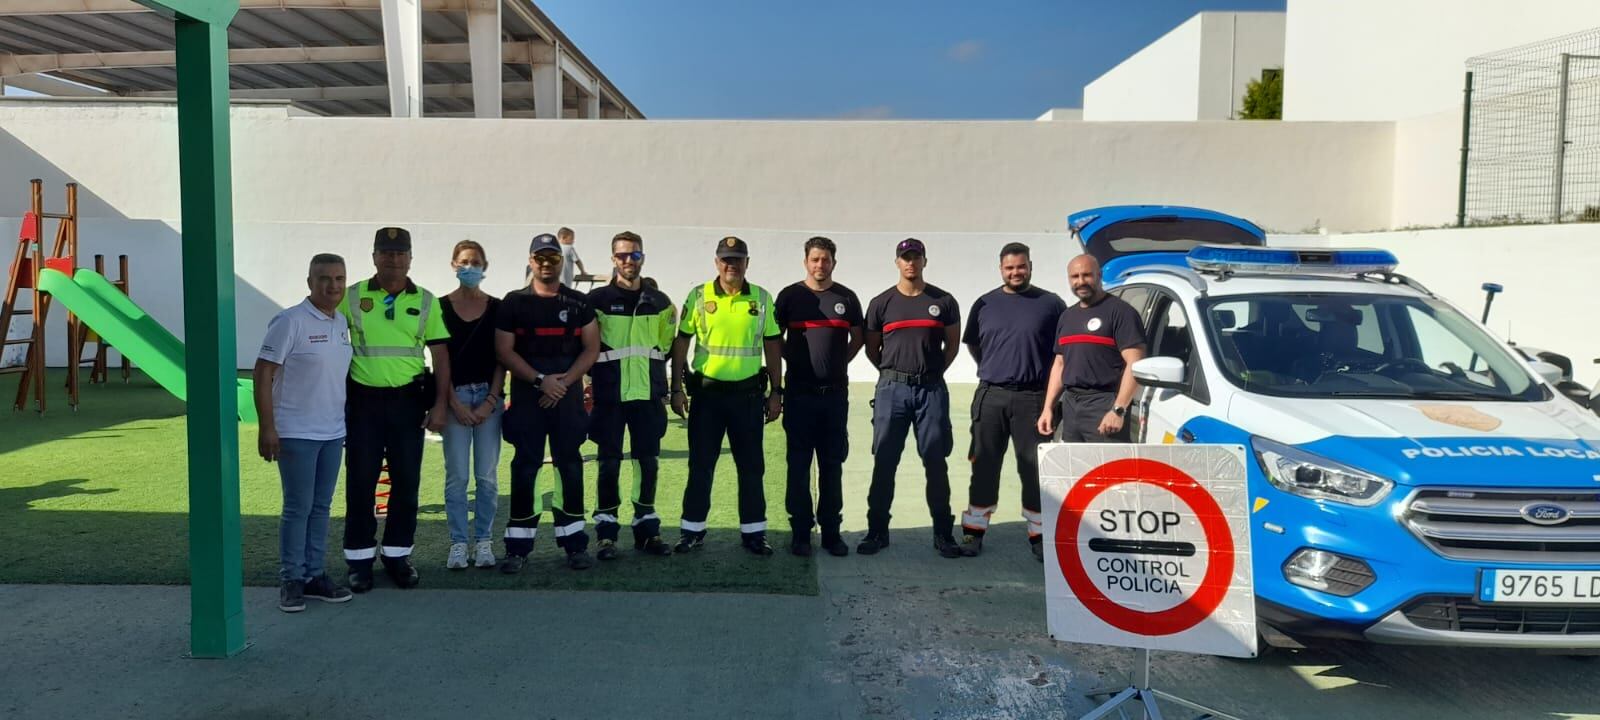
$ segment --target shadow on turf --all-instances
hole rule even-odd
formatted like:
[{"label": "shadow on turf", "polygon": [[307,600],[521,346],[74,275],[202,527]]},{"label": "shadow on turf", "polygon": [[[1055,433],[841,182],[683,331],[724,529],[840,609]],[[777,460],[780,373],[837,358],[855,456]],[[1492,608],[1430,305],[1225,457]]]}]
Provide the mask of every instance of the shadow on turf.
[{"label": "shadow on turf", "polygon": [[32,486],[8,488],[0,488],[0,511],[10,510],[19,511],[29,509],[32,503],[38,501],[80,495],[98,495],[119,492],[110,488],[80,488],[75,486],[91,481],[85,478],[55,480]]}]

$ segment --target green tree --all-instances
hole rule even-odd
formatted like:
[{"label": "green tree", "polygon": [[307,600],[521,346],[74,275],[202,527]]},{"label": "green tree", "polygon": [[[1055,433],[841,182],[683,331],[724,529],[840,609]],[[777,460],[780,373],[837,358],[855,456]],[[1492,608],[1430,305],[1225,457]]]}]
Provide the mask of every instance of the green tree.
[{"label": "green tree", "polygon": [[1279,69],[1264,69],[1260,78],[1251,80],[1248,84],[1243,98],[1240,119],[1255,120],[1265,119],[1280,120],[1282,115],[1283,70]]}]

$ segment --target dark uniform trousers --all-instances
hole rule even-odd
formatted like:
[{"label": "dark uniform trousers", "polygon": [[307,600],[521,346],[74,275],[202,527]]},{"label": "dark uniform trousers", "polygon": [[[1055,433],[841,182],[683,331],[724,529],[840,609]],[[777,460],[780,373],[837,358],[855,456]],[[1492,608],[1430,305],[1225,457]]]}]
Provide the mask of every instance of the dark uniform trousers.
[{"label": "dark uniform trousers", "polygon": [[904,447],[907,430],[914,430],[918,454],[921,458],[926,476],[926,499],[934,532],[938,536],[950,536],[953,523],[949,502],[950,492],[947,459],[953,448],[953,432],[949,412],[949,392],[942,379],[913,384],[890,378],[886,372],[876,385],[872,411],[873,425],[872,451],[875,457],[868,497],[868,528],[873,531],[888,530],[895,487],[895,475]]},{"label": "dark uniform trousers", "polygon": [[412,548],[417,518],[419,481],[424,441],[423,425],[427,409],[413,384],[397,388],[377,388],[347,380],[346,431],[346,518],[343,546],[351,568],[370,568],[373,563],[377,520],[374,507],[377,484],[387,457],[390,487],[381,554],[386,557],[407,557]]},{"label": "dark uniform trousers", "polygon": [[754,379],[724,384],[706,380],[693,397],[688,416],[689,474],[684,492],[681,525],[684,535],[704,536],[704,524],[709,513],[714,472],[724,435],[727,439],[736,468],[738,487],[738,509],[742,535],[747,537],[764,533],[766,505],[763,482],[765,467],[763,451],[764,405],[759,380]]},{"label": "dark uniform trousers", "polygon": [[[842,518],[842,466],[848,455],[848,391],[844,385],[821,388],[791,387],[786,390],[783,423],[787,439],[787,469],[786,508],[794,534],[809,534],[814,524],[819,525],[824,539],[838,538]],[[810,488],[813,455],[816,459],[818,491],[814,515]]]},{"label": "dark uniform trousers", "polygon": [[630,439],[630,454],[635,467],[632,528],[636,545],[660,534],[660,520],[655,510],[658,468],[661,440],[667,429],[666,409],[661,400],[651,399],[612,403],[596,403],[592,413],[590,435],[598,448],[597,508],[593,516],[598,539],[615,541],[619,535],[620,476],[624,430]]},{"label": "dark uniform trousers", "polygon": [[[1037,454],[1038,445],[1046,438],[1037,433],[1037,420],[1042,413],[1045,391],[1041,388],[981,383],[974,396],[971,408],[971,450],[972,476],[969,491],[969,505],[992,510],[998,503],[1001,467],[1008,442],[1012,446],[1022,487],[1021,501],[1024,512],[1036,515],[1040,510],[1040,493]],[[979,523],[963,522],[966,533],[981,536],[986,531],[987,516]]]},{"label": "dark uniform trousers", "polygon": [[515,398],[503,418],[503,436],[515,447],[511,466],[511,507],[505,537],[507,554],[527,556],[532,550],[540,518],[536,493],[536,479],[544,463],[547,441],[557,476],[552,511],[557,545],[570,554],[587,549],[588,537],[583,529],[585,518],[584,506],[583,463],[579,449],[586,436],[588,415],[584,408],[582,387],[574,385],[553,408],[540,408],[537,395]]},{"label": "dark uniform trousers", "polygon": [[1118,434],[1110,436],[1100,434],[1098,428],[1101,421],[1114,407],[1116,391],[1069,387],[1062,393],[1060,420],[1055,438],[1060,442],[1103,443],[1128,442],[1127,424]]}]

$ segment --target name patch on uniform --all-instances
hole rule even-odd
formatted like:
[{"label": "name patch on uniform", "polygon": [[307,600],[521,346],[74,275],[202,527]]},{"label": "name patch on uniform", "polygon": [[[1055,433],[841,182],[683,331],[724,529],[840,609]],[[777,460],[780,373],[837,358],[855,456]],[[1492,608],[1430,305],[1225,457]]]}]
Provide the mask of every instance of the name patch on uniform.
[{"label": "name patch on uniform", "polygon": [[1102,322],[1100,318],[1096,317],[1090,319],[1087,324],[1087,329],[1091,331],[1096,331],[1102,326]]},{"label": "name patch on uniform", "polygon": [[371,312],[374,307],[374,303],[372,299],[368,297],[364,297],[359,300],[359,305],[362,312]]},{"label": "name patch on uniform", "polygon": [[846,307],[844,303],[840,302],[835,304],[834,309],[835,313],[842,315],[846,312]]},{"label": "name patch on uniform", "polygon": [[623,305],[611,305],[610,308],[610,312],[616,313],[617,312],[621,312],[625,309]]},{"label": "name patch on uniform", "polygon": [[312,344],[325,343],[329,342],[329,336],[326,334],[315,334],[308,336],[308,342]]},{"label": "name patch on uniform", "polygon": [[420,316],[420,309],[416,308],[406,308],[406,314],[413,316]]},{"label": "name patch on uniform", "polygon": [[561,322],[565,323],[568,319],[568,311],[565,309],[563,309],[558,312],[558,318]]},{"label": "name patch on uniform", "polygon": [[930,305],[928,308],[928,312],[930,316],[937,317],[941,314],[940,308],[936,305]]}]

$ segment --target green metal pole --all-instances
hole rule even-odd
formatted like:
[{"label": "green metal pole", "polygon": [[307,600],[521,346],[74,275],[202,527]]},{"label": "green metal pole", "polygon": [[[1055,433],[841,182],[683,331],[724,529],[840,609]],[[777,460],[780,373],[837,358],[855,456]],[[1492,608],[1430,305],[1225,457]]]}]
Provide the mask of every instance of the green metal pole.
[{"label": "green metal pole", "polygon": [[1457,227],[1466,227],[1466,209],[1469,172],[1469,160],[1471,133],[1471,120],[1473,85],[1473,71],[1468,71],[1465,76],[1462,137],[1460,152],[1460,164],[1459,173]]},{"label": "green metal pole", "polygon": [[236,344],[231,187],[227,21],[208,23],[180,15],[175,19],[177,64],[184,315],[187,372],[191,603],[191,653],[195,658],[225,658],[246,648],[243,616],[236,375]]}]

